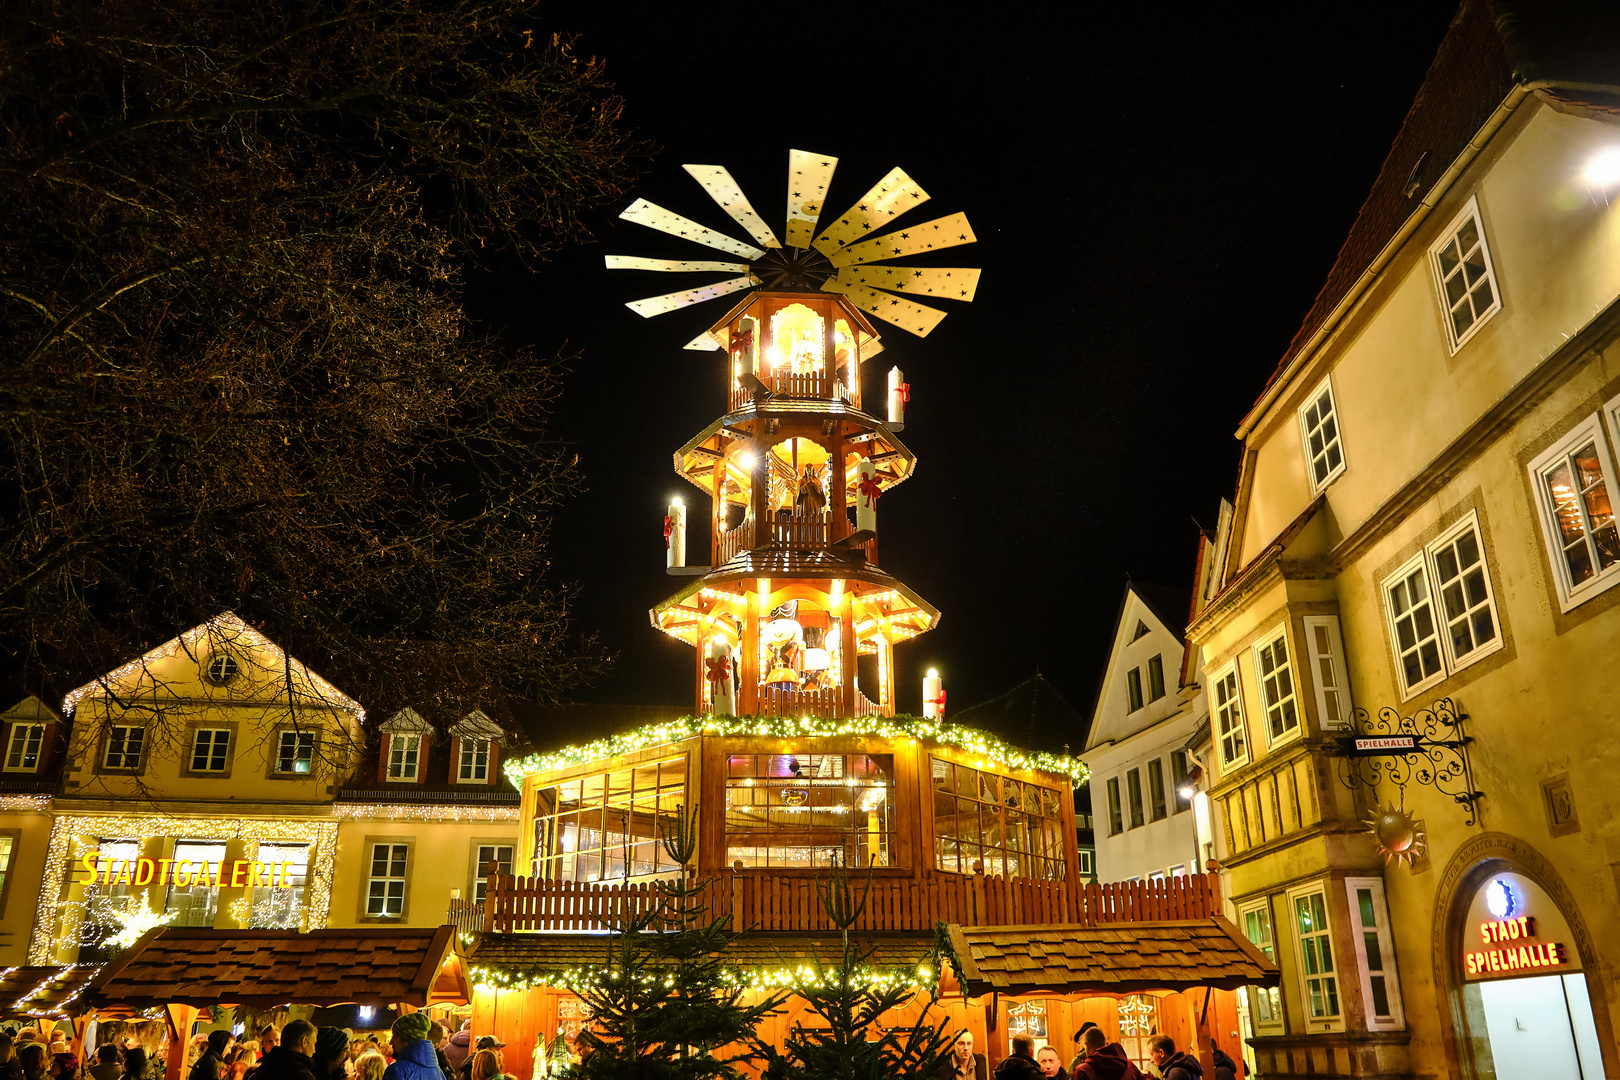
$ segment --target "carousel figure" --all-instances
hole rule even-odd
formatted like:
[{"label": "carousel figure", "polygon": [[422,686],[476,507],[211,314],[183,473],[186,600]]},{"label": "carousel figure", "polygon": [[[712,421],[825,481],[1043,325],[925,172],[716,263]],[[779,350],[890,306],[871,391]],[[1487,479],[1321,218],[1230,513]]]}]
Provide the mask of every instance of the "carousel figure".
[{"label": "carousel figure", "polygon": [[798,486],[795,503],[795,514],[802,517],[822,512],[826,505],[826,497],[817,466],[807,465]]},{"label": "carousel figure", "polygon": [[774,619],[765,627],[762,635],[764,647],[770,663],[768,674],[762,682],[763,687],[785,693],[798,690],[802,684],[795,661],[802,646],[802,631],[798,622],[790,618]]}]

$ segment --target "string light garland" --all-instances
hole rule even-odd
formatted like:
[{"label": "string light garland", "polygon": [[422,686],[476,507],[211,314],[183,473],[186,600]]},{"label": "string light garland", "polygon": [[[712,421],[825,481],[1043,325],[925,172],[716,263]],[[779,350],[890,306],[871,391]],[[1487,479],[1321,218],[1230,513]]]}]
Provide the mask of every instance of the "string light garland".
[{"label": "string light garland", "polygon": [[49,810],[52,804],[52,796],[43,794],[31,795],[0,795],[0,810],[27,811],[37,811],[41,812]]},{"label": "string light garland", "polygon": [[329,919],[338,822],[277,819],[214,818],[149,815],[86,815],[56,817],[50,836],[28,959],[29,965],[42,966],[54,964],[58,945],[52,928],[59,914],[65,913],[69,866],[79,853],[72,851],[80,837],[143,841],[151,839],[228,840],[239,839],[256,846],[258,842],[307,842],[310,846],[302,930],[324,929]]},{"label": "string light garland", "polygon": [[[596,966],[577,966],[559,969],[535,967],[520,969],[471,965],[467,971],[475,990],[521,992],[537,989],[561,990],[576,994],[598,990],[624,977],[618,971]],[[720,979],[731,988],[747,991],[826,989],[840,986],[841,969],[837,967],[793,966],[724,969]],[[880,968],[861,965],[851,973],[850,985],[867,990],[909,989],[932,992],[938,984],[938,965],[929,959],[910,967]],[[646,987],[675,985],[670,974],[638,975],[636,984]]]},{"label": "string light garland", "polygon": [[774,717],[684,717],[678,720],[648,725],[630,732],[550,752],[507,761],[503,771],[515,787],[520,787],[528,776],[574,767],[700,736],[736,736],[794,738],[873,737],[894,741],[909,739],[960,749],[1008,769],[1041,771],[1069,776],[1077,786],[1090,777],[1084,762],[1070,756],[1019,750],[989,733],[959,725],[907,715],[891,717],[858,717],[837,719]]},{"label": "string light garland", "polygon": [[341,803],[332,806],[332,816],[345,820],[364,820],[383,819],[426,822],[492,822],[521,820],[521,809],[517,806],[446,804],[436,805]]}]

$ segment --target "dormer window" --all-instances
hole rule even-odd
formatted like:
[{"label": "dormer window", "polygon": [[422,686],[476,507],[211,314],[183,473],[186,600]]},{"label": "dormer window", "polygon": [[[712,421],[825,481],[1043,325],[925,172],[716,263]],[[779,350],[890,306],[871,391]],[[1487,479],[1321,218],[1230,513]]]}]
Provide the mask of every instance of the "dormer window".
[{"label": "dormer window", "polygon": [[5,772],[36,772],[38,767],[45,729],[43,724],[25,724],[19,723],[13,725],[7,750]]},{"label": "dormer window", "polygon": [[419,777],[420,756],[422,736],[418,734],[401,734],[392,734],[390,738],[388,777],[389,782],[415,782]]},{"label": "dormer window", "polygon": [[488,780],[491,741],[487,739],[463,737],[460,741],[461,748],[458,781],[465,783],[484,783]]}]

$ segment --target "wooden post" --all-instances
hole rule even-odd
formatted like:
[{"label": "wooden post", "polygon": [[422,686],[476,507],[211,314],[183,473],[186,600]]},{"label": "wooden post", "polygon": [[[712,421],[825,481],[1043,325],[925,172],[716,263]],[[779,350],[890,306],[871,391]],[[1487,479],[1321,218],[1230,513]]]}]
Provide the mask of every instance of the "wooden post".
[{"label": "wooden post", "polygon": [[191,1028],[200,1011],[197,1007],[181,1004],[170,1004],[165,1007],[169,1031],[169,1040],[166,1057],[165,1080],[180,1080],[185,1074],[186,1057]]},{"label": "wooden post", "polygon": [[1207,988],[1202,1008],[1199,1010],[1196,1022],[1196,1032],[1197,1054],[1205,1077],[1213,1079],[1215,1075],[1214,1050],[1211,1032],[1208,1021],[1209,1007],[1214,988]]}]

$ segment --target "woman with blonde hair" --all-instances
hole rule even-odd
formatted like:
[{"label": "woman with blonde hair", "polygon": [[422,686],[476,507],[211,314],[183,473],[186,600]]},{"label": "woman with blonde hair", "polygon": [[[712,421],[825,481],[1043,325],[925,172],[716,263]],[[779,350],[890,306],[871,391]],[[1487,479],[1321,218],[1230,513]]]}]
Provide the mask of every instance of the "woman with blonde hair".
[{"label": "woman with blonde hair", "polygon": [[386,1058],[375,1049],[364,1051],[355,1062],[355,1080],[381,1080],[387,1065]]},{"label": "woman with blonde hair", "polygon": [[502,1071],[498,1055],[492,1050],[478,1050],[472,1059],[470,1076],[472,1080],[499,1080],[506,1075]]}]

